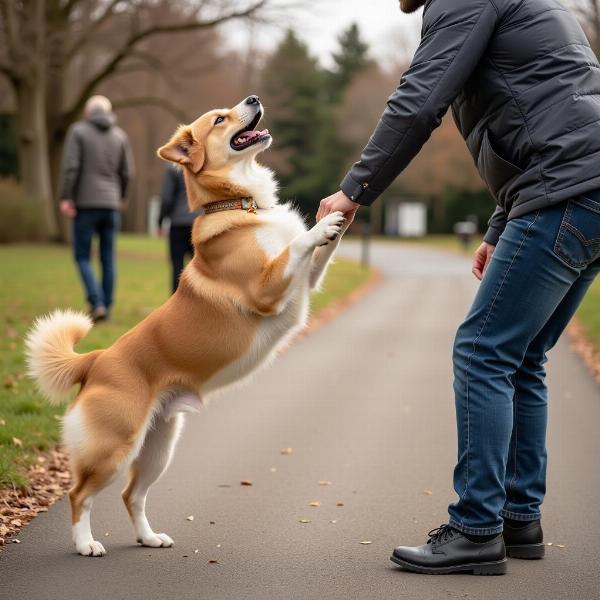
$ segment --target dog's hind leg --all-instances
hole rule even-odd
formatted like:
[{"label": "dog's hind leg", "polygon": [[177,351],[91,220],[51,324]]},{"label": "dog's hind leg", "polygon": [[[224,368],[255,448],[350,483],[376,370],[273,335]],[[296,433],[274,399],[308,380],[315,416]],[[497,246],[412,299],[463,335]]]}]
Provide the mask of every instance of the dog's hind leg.
[{"label": "dog's hind leg", "polygon": [[183,424],[183,414],[177,413],[167,421],[161,414],[157,415],[153,424],[148,430],[140,452],[130,468],[130,473],[128,485],[122,492],[122,496],[133,523],[137,541],[145,546],[156,547],[169,547],[173,545],[173,540],[164,533],[155,533],[150,526],[145,511],[147,494],[150,487],[162,474],[169,465],[177,440]]},{"label": "dog's hind leg", "polygon": [[74,484],[69,493],[72,515],[72,529],[73,539],[78,553],[84,556],[104,556],[106,552],[102,544],[93,538],[90,521],[90,515],[94,497],[105,487],[109,484],[117,473],[120,465],[130,451],[129,446],[113,450],[109,457],[103,457],[102,461],[89,461],[83,464],[75,459],[74,476]]}]

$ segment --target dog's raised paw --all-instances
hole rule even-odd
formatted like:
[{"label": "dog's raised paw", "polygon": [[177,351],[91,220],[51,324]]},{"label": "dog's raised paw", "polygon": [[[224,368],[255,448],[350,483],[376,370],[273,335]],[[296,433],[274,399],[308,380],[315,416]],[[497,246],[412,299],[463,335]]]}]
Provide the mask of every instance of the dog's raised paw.
[{"label": "dog's raised paw", "polygon": [[162,547],[164,548],[169,547],[173,547],[174,543],[173,539],[165,533],[159,533],[137,541],[144,546],[152,547],[157,548]]},{"label": "dog's raised paw", "polygon": [[317,245],[325,245],[330,242],[335,241],[340,234],[345,220],[343,213],[337,211],[330,214],[325,217],[315,226],[314,231],[317,236]]},{"label": "dog's raised paw", "polygon": [[78,553],[83,556],[87,556],[98,557],[106,555],[106,550],[100,542],[93,540],[92,542],[80,545],[77,548]]}]

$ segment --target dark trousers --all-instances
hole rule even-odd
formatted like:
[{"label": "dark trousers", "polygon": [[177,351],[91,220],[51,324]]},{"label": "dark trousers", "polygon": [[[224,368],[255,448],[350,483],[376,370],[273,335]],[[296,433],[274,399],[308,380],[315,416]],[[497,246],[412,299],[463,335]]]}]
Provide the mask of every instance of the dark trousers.
[{"label": "dark trousers", "polygon": [[[113,302],[113,294],[116,271],[114,251],[116,235],[119,229],[120,217],[119,211],[110,209],[79,209],[73,223],[73,245],[74,257],[78,267],[81,278],[86,290],[87,301],[93,309],[99,306],[110,308]],[[102,285],[98,285],[91,263],[91,254],[92,240],[95,233],[99,236],[99,250],[102,269]]]},{"label": "dark trousers", "polygon": [[172,292],[176,291],[180,277],[184,267],[184,263],[186,255],[193,256],[193,247],[191,239],[192,225],[188,226],[171,226],[169,233],[169,244],[170,258],[172,266]]},{"label": "dark trousers", "polygon": [[546,454],[547,392],[545,380],[546,353],[553,347],[580,304],[586,292],[600,271],[600,190],[511,220],[501,237],[468,316],[458,331],[454,351],[455,392],[458,430],[459,454],[453,483],[459,498],[449,509],[451,526],[468,534],[482,535],[500,533],[504,517],[522,521],[539,520],[546,489]]}]

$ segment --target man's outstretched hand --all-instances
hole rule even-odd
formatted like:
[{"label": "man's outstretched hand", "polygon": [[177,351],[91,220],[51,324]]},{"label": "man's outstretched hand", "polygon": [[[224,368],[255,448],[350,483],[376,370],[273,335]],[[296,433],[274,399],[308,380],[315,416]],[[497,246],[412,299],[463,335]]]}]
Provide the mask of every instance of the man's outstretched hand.
[{"label": "man's outstretched hand", "polygon": [[480,280],[482,279],[488,266],[496,246],[483,242],[476,251],[474,257],[472,265],[472,273]]},{"label": "man's outstretched hand", "polygon": [[349,199],[342,191],[339,191],[334,194],[322,200],[321,200],[319,209],[317,213],[316,220],[317,222],[329,214],[338,211],[344,213],[347,224],[351,223],[359,207],[359,204]]}]

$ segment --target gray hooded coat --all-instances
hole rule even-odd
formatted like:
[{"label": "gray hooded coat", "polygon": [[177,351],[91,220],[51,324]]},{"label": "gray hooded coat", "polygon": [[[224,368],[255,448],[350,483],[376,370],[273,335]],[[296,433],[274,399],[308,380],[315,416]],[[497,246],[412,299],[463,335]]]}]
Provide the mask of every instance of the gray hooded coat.
[{"label": "gray hooded coat", "polygon": [[121,200],[126,197],[128,186],[133,176],[134,166],[128,139],[124,131],[116,125],[116,118],[113,113],[95,112],[88,117],[72,125],[68,132],[63,155],[62,172],[61,199],[71,199],[79,209],[97,208],[110,209],[119,209]]},{"label": "gray hooded coat", "polygon": [[490,220],[485,240],[495,245],[508,220],[600,188],[600,66],[575,16],[557,0],[429,0],[425,3],[421,42],[410,68],[405,72],[361,158],[344,178],[341,188],[350,198],[364,205],[370,205],[417,154],[451,105],[454,118],[481,175],[497,202],[498,208]]}]

